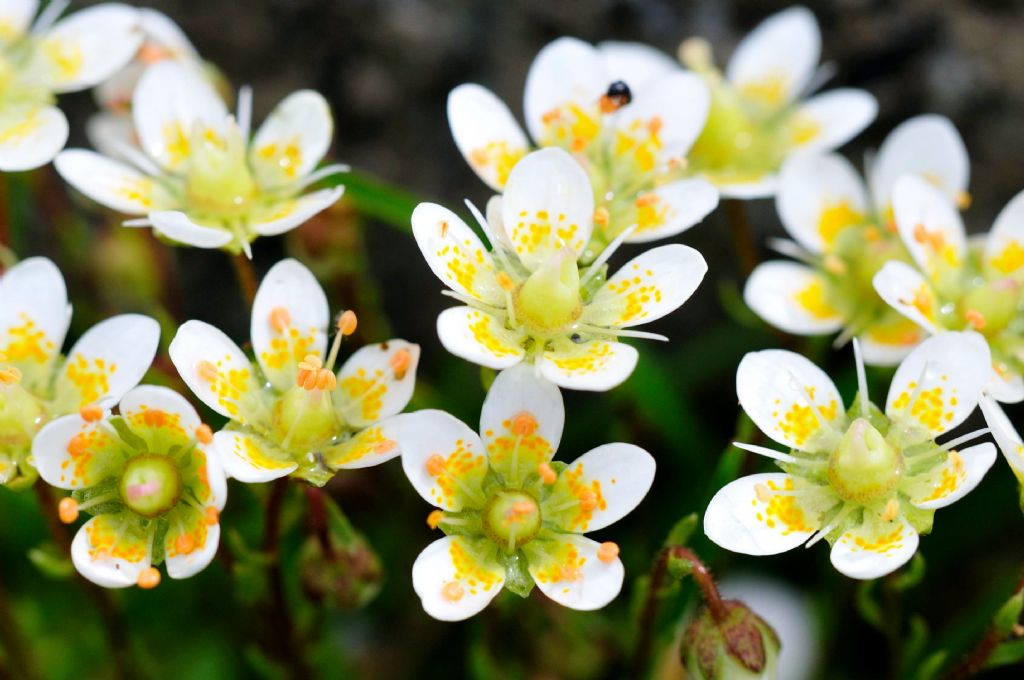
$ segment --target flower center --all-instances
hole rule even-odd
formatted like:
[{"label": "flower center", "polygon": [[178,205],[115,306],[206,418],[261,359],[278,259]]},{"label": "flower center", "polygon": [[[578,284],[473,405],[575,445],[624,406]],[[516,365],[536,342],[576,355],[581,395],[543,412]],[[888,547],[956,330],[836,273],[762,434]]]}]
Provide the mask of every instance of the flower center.
[{"label": "flower center", "polygon": [[483,522],[485,531],[492,540],[505,547],[511,552],[534,538],[541,528],[541,515],[539,505],[535,497],[521,490],[515,489],[503,489],[493,494],[486,504],[483,513]]},{"label": "flower center", "polygon": [[119,492],[122,500],[128,508],[137,514],[149,518],[156,518],[174,508],[180,499],[183,487],[181,475],[175,463],[168,456],[146,453],[132,458],[126,466],[119,485]]},{"label": "flower center", "polygon": [[248,166],[246,141],[235,123],[231,120],[223,137],[212,129],[197,125],[189,141],[189,164],[186,183],[186,190],[189,201],[199,212],[222,218],[240,217],[246,213],[258,190]]},{"label": "flower center", "polygon": [[971,290],[962,298],[961,309],[964,325],[977,331],[989,338],[995,337],[1008,327],[1015,317],[1021,295],[1021,286],[1011,278],[1005,278],[988,283],[982,287]]},{"label": "flower center", "polygon": [[562,334],[575,322],[582,312],[579,272],[575,258],[569,251],[563,251],[543,263],[514,293],[513,302],[516,319],[532,335],[540,337],[550,337]]},{"label": "flower center", "polygon": [[829,458],[828,477],[833,490],[846,501],[861,504],[868,504],[881,499],[888,495],[899,481],[903,471],[903,458],[900,452],[886,441],[882,434],[864,418],[857,418],[850,426],[840,443]]}]

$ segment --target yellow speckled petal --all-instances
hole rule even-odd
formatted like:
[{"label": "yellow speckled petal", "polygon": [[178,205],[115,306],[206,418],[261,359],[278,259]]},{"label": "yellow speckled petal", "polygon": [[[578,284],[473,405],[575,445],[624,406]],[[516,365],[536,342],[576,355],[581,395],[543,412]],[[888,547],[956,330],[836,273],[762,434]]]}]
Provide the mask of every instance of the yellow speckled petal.
[{"label": "yellow speckled petal", "polygon": [[450,128],[457,146],[478,176],[492,188],[499,191],[504,187],[511,169],[528,150],[529,142],[507,106],[490,91],[476,84],[464,84],[455,88],[448,96],[447,111]]},{"label": "yellow speckled petal", "polygon": [[414,211],[411,219],[414,237],[427,263],[438,278],[455,291],[490,304],[504,304],[505,296],[496,279],[494,264],[490,254],[472,230],[453,212],[437,204],[421,203]]},{"label": "yellow speckled petal", "polygon": [[291,94],[278,104],[255,134],[249,152],[250,165],[258,182],[264,187],[281,186],[302,178],[312,171],[328,150],[333,133],[333,122],[329,106],[323,96],[312,90],[302,90]]},{"label": "yellow speckled petal", "polygon": [[911,479],[909,484],[903,488],[911,497],[911,502],[919,508],[934,509],[944,507],[960,499],[976,487],[996,460],[996,446],[987,442],[958,451],[951,451],[945,463],[932,469],[927,473]]},{"label": "yellow speckled petal", "polygon": [[895,182],[892,197],[894,218],[901,237],[908,250],[922,271],[934,282],[950,272],[960,271],[967,253],[967,243],[966,232],[960,215],[952,198],[922,177],[914,175],[906,175]]},{"label": "yellow speckled petal", "polygon": [[117,3],[107,3],[75,12],[58,21],[45,34],[38,47],[38,62],[43,71],[42,76],[50,87],[59,92],[75,91],[94,86],[109,77],[126,64],[137,52],[143,40],[143,36],[136,8]]},{"label": "yellow speckled petal", "polygon": [[487,461],[483,445],[478,435],[463,423],[445,412],[434,410],[424,410],[398,416],[392,420],[402,454],[403,469],[416,490],[425,500],[445,510],[459,511],[466,507],[480,508],[484,500],[480,486],[487,471]]},{"label": "yellow speckled petal", "polygon": [[47,390],[52,376],[52,368],[64,341],[71,315],[64,280],[56,266],[47,258],[33,257],[25,260],[12,267],[0,277],[0,365],[14,366],[22,374],[22,386],[41,395]]},{"label": "yellow speckled petal", "polygon": [[105,421],[86,422],[76,414],[56,419],[43,427],[34,439],[32,451],[36,467],[44,481],[55,487],[68,490],[88,488],[116,475],[123,469],[127,454],[123,449],[119,437]]},{"label": "yellow speckled petal", "polygon": [[605,391],[620,384],[629,377],[635,367],[638,357],[637,349],[622,343],[597,340],[576,344],[567,339],[557,341],[545,354],[541,363],[541,371],[543,376],[563,388],[596,391]]},{"label": "yellow speckled petal", "polygon": [[559,604],[578,610],[592,610],[601,608],[613,600],[620,592],[624,577],[624,568],[618,557],[603,560],[598,556],[601,544],[586,537],[569,534],[564,535],[548,534],[526,544],[523,549],[528,559],[529,571],[541,592]]},{"label": "yellow speckled petal", "polygon": [[322,451],[324,462],[333,469],[355,469],[377,465],[393,459],[402,452],[398,444],[399,421],[392,418],[365,428],[342,444],[331,447]]},{"label": "yellow speckled petal", "polygon": [[179,204],[152,178],[145,175],[128,165],[85,149],[72,149],[60,152],[53,164],[62,177],[76,189],[95,201],[113,210],[132,215],[145,215],[152,211],[176,208]]},{"label": "yellow speckled petal", "polygon": [[526,354],[522,346],[526,338],[521,332],[508,330],[500,319],[488,313],[468,307],[455,307],[446,310],[439,315],[437,324],[439,339],[446,349],[453,354],[469,361],[494,369],[504,369],[519,363]]},{"label": "yellow speckled petal", "polygon": [[196,441],[196,431],[202,423],[199,416],[191,404],[176,392],[168,388],[151,385],[143,385],[130,390],[119,403],[119,411],[132,431],[146,442],[149,451],[157,453],[168,452],[173,446],[189,447]]},{"label": "yellow speckled petal", "polygon": [[148,535],[141,531],[137,518],[127,512],[113,514],[105,514],[93,518],[80,528],[72,542],[71,555],[75,567],[84,577],[100,586],[110,588],[121,588],[135,586],[140,573],[150,566],[151,559]]},{"label": "yellow speckled petal", "polygon": [[747,281],[743,294],[745,303],[763,319],[777,328],[799,335],[818,335],[831,333],[841,329],[846,317],[830,303],[828,281],[820,273],[804,264],[795,262],[779,260],[763,262],[754,269]]},{"label": "yellow speckled petal", "polygon": [[219,522],[210,520],[217,515],[200,512],[191,506],[181,505],[168,516],[169,528],[164,540],[164,546],[167,572],[171,578],[182,579],[190,577],[205,569],[214,558],[219,544],[220,532]]},{"label": "yellow speckled petal", "polygon": [[504,569],[495,561],[494,548],[486,539],[472,539],[460,536],[448,536],[434,542],[422,551],[413,565],[412,578],[415,591],[420,598],[425,611],[434,618],[445,621],[454,621],[466,619],[482,610],[501,590],[505,580]]},{"label": "yellow speckled petal", "polygon": [[335,406],[344,422],[349,426],[357,428],[366,426],[399,413],[407,405],[413,394],[420,353],[420,346],[398,339],[362,347],[349,358],[338,372],[336,389],[332,394]]},{"label": "yellow speckled petal", "polygon": [[214,436],[214,446],[227,476],[248,483],[262,483],[286,476],[296,470],[298,466],[286,452],[277,449],[265,439],[251,434],[234,431],[219,431]]},{"label": "yellow speckled petal", "polygon": [[874,579],[890,573],[910,560],[919,545],[919,536],[903,516],[897,516],[893,521],[884,521],[875,513],[865,509],[864,520],[860,526],[854,527],[840,535],[833,545],[831,553],[831,560],[836,569],[849,577],[859,579]]},{"label": "yellow speckled petal", "polygon": [[1001,275],[1009,275],[1018,274],[1024,266],[1024,191],[1016,195],[1000,212],[985,242],[985,256],[988,266]]}]

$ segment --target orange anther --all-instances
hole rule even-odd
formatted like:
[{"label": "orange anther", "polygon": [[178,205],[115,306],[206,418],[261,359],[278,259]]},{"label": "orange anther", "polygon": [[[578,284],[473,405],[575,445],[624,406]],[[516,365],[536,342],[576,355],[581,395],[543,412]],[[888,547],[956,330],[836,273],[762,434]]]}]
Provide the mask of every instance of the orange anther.
[{"label": "orange anther", "polygon": [[429,474],[436,477],[444,473],[446,465],[444,458],[438,454],[433,454],[426,460],[426,468]]},{"label": "orange anther", "polygon": [[557,474],[549,463],[544,462],[538,465],[538,474],[543,482],[546,485],[554,484],[557,479]]},{"label": "orange anther", "polygon": [[317,370],[323,366],[323,362],[319,356],[314,354],[307,354],[302,361],[298,365],[300,369],[313,371]]},{"label": "orange anther", "polygon": [[636,207],[640,208],[654,205],[660,200],[656,193],[649,192],[643,194],[636,199],[635,202]]},{"label": "orange anther", "polygon": [[197,365],[197,370],[199,377],[208,382],[214,382],[218,376],[218,369],[210,362],[202,359]]},{"label": "orange anther", "polygon": [[209,527],[219,523],[219,512],[214,506],[207,506],[204,511],[204,521]]},{"label": "orange anther", "polygon": [[597,508],[598,504],[597,498],[593,493],[588,491],[579,496],[579,501],[580,509],[587,513]]},{"label": "orange anther", "polygon": [[477,167],[488,165],[489,159],[489,155],[486,149],[482,148],[471,150],[468,156],[471,164]]},{"label": "orange anther", "polygon": [[96,404],[88,404],[80,408],[80,417],[87,422],[94,422],[100,420],[103,416],[104,413],[102,408]]},{"label": "orange anther", "polygon": [[395,441],[387,439],[383,439],[374,446],[374,452],[378,454],[385,454],[394,450],[397,446]]},{"label": "orange anther", "polygon": [[12,385],[21,383],[22,375],[19,369],[13,366],[0,368],[0,384]]},{"label": "orange anther", "polygon": [[61,521],[66,524],[70,524],[77,520],[79,516],[79,505],[76,500],[70,497],[66,497],[61,499],[58,505],[58,514]]},{"label": "orange anther", "polygon": [[397,380],[402,380],[405,376],[412,362],[412,356],[408,349],[402,348],[394,353],[389,360],[389,363],[394,372],[394,375]]},{"label": "orange anther", "polygon": [[339,316],[337,324],[337,330],[344,336],[348,336],[354,333],[357,327],[357,315],[351,310],[347,310]]},{"label": "orange anther", "polygon": [[284,307],[275,307],[270,312],[268,321],[273,330],[278,333],[282,333],[290,327],[291,323],[291,316],[289,311]]},{"label": "orange anther", "polygon": [[972,197],[970,193],[966,191],[958,191],[956,194],[955,199],[957,207],[961,210],[966,210],[972,203]]},{"label": "orange anther", "polygon": [[525,412],[521,412],[512,419],[511,431],[518,436],[530,436],[538,429],[538,423],[536,419],[532,414]]},{"label": "orange anther", "polygon": [[917,224],[913,230],[913,238],[918,242],[923,244],[928,241],[929,237],[929,233],[923,224]]},{"label": "orange anther", "polygon": [[465,588],[457,581],[452,581],[445,584],[442,589],[442,596],[446,601],[453,602],[457,602],[462,599],[465,593]]},{"label": "orange anther", "polygon": [[967,323],[977,330],[983,330],[987,324],[986,317],[980,312],[974,309],[970,309],[965,312],[965,316]]},{"label": "orange anther", "polygon": [[618,103],[611,97],[606,94],[600,97],[598,101],[598,107],[602,113],[611,113],[617,110],[619,107]]},{"label": "orange anther", "polygon": [[837,256],[830,254],[825,257],[823,261],[824,268],[831,273],[838,275],[844,275],[848,270],[847,264]]},{"label": "orange anther", "polygon": [[198,441],[203,444],[210,444],[213,440],[213,434],[211,428],[205,424],[200,424],[195,431],[195,436]]},{"label": "orange anther", "polygon": [[326,369],[321,369],[316,376],[316,389],[329,391],[334,389],[336,385],[336,376],[330,371]]},{"label": "orange anther", "polygon": [[499,271],[496,275],[496,280],[499,286],[506,292],[512,292],[515,287],[514,281],[512,279],[505,271]]},{"label": "orange anther", "polygon": [[147,42],[142,45],[139,50],[137,56],[140,62],[144,64],[152,64],[171,57],[172,53],[161,46],[151,42]]},{"label": "orange anther", "polygon": [[669,170],[673,171],[677,171],[685,169],[688,165],[688,160],[684,157],[673,157],[668,158],[667,163]]},{"label": "orange anther", "polygon": [[648,132],[653,136],[657,136],[663,128],[663,120],[658,116],[654,116],[648,121],[647,126]]},{"label": "orange anther", "polygon": [[188,554],[194,551],[196,546],[195,538],[191,534],[185,533],[180,535],[175,539],[174,546],[177,553],[184,554]]},{"label": "orange anther", "polygon": [[609,211],[604,206],[600,206],[594,210],[593,221],[600,225],[605,226],[609,223],[610,217]]},{"label": "orange anther", "polygon": [[894,498],[889,499],[884,508],[882,515],[882,519],[887,522],[895,519],[899,513],[900,505],[898,500]]},{"label": "orange anther", "polygon": [[155,568],[151,566],[141,570],[137,579],[137,584],[140,589],[152,589],[158,586],[161,580],[161,573]]},{"label": "orange anther", "polygon": [[[446,220],[441,220],[439,223],[439,230],[441,238],[446,238],[449,230],[449,222]],[[487,162],[485,160],[484,164]]]},{"label": "orange anther", "polygon": [[432,530],[436,530],[440,523],[443,519],[444,515],[443,511],[439,510],[433,510],[428,516],[426,521],[428,525]]},{"label": "orange anther", "polygon": [[560,109],[554,108],[542,114],[542,122],[545,124],[549,124],[560,118],[561,114]]},{"label": "orange anther", "polygon": [[891,233],[898,233],[898,227],[894,219],[888,219],[885,223],[885,229]]},{"label": "orange anther", "polygon": [[570,147],[573,151],[580,152],[587,148],[587,140],[582,137],[573,137]]},{"label": "orange anther", "polygon": [[604,542],[599,547],[597,551],[598,560],[606,564],[610,564],[617,558],[620,552],[619,546],[613,542]]}]

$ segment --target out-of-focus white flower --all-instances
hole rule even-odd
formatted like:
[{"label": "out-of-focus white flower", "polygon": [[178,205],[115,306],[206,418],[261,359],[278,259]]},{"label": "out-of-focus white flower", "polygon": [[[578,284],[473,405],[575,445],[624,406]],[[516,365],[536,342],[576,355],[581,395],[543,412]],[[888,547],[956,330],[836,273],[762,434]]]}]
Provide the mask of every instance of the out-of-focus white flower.
[{"label": "out-of-focus white flower", "polygon": [[784,472],[749,475],[727,485],[714,496],[703,519],[706,534],[718,544],[732,551],[755,555],[775,554],[825,538],[832,545],[831,562],[840,572],[857,579],[877,578],[900,567],[916,553],[920,534],[930,532],[934,511],[963,497],[977,485],[996,458],[995,446],[987,442],[958,451],[954,448],[984,433],[974,432],[939,445],[934,439],[962,423],[975,410],[989,375],[990,354],[983,337],[971,331],[942,333],[921,343],[901,363],[893,379],[883,413],[869,401],[857,342],[859,393],[849,411],[844,410],[839,392],[827,375],[801,355],[773,349],[746,355],[737,371],[737,390],[741,406],[765,435],[792,450],[788,453],[740,443],[738,447],[772,458]]},{"label": "out-of-focus white flower", "polygon": [[440,620],[461,620],[480,612],[504,587],[525,598],[536,584],[546,596],[567,607],[583,610],[601,609],[619,594],[625,574],[616,543],[599,543],[582,535],[605,527],[621,519],[641,502],[653,482],[656,462],[647,452],[631,444],[617,443],[601,445],[568,464],[552,460],[564,429],[564,407],[558,387],[537,376],[530,367],[520,366],[502,372],[495,380],[482,407],[480,434],[443,411],[427,410],[396,417],[396,427],[405,473],[422,497],[437,508],[428,518],[428,524],[447,534],[424,549],[412,568],[413,585],[427,613]]},{"label": "out-of-focus white flower", "polygon": [[334,127],[329,107],[322,95],[310,90],[297,91],[284,99],[250,139],[251,98],[246,89],[240,95],[237,119],[229,113],[212,86],[193,70],[168,59],[148,67],[133,94],[132,114],[142,151],[122,146],[122,155],[131,159],[132,165],[83,149],[64,150],[54,162],[59,173],[79,191],[113,210],[143,217],[125,222],[126,226],[151,226],[157,234],[176,243],[249,254],[253,239],[288,232],[337,201],[344,189],[340,186],[303,194],[305,188],[344,169],[336,165],[315,169],[330,147]]},{"label": "out-of-focus white flower", "polygon": [[708,268],[698,251],[679,244],[656,247],[626,263],[616,274],[606,279],[606,260],[631,231],[622,232],[591,265],[581,269],[578,262],[593,230],[593,194],[586,174],[564,150],[551,148],[533,152],[518,162],[511,172],[502,197],[493,199],[488,208],[489,219],[476,214],[491,243],[490,251],[455,213],[435,204],[420,204],[412,215],[413,235],[432,270],[452,290],[449,294],[466,305],[446,310],[438,318],[438,332],[443,345],[453,354],[490,368],[503,369],[524,362],[535,364],[541,374],[564,388],[605,391],[622,382],[634,371],[638,351],[618,341],[618,337],[664,337],[632,330],[633,326],[655,320],[675,310],[694,292]]}]

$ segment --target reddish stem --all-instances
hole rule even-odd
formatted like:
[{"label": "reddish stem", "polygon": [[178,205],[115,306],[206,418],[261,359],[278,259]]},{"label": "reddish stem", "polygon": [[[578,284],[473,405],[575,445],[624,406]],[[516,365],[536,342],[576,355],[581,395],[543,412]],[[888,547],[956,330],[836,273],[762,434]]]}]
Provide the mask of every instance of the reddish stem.
[{"label": "reddish stem", "polygon": [[[990,627],[975,646],[960,663],[943,676],[942,680],[962,680],[976,676],[984,669],[987,662],[1002,640],[1002,637],[994,627]],[[1024,575],[1023,573],[1012,595],[1016,595],[1024,589]]]}]

